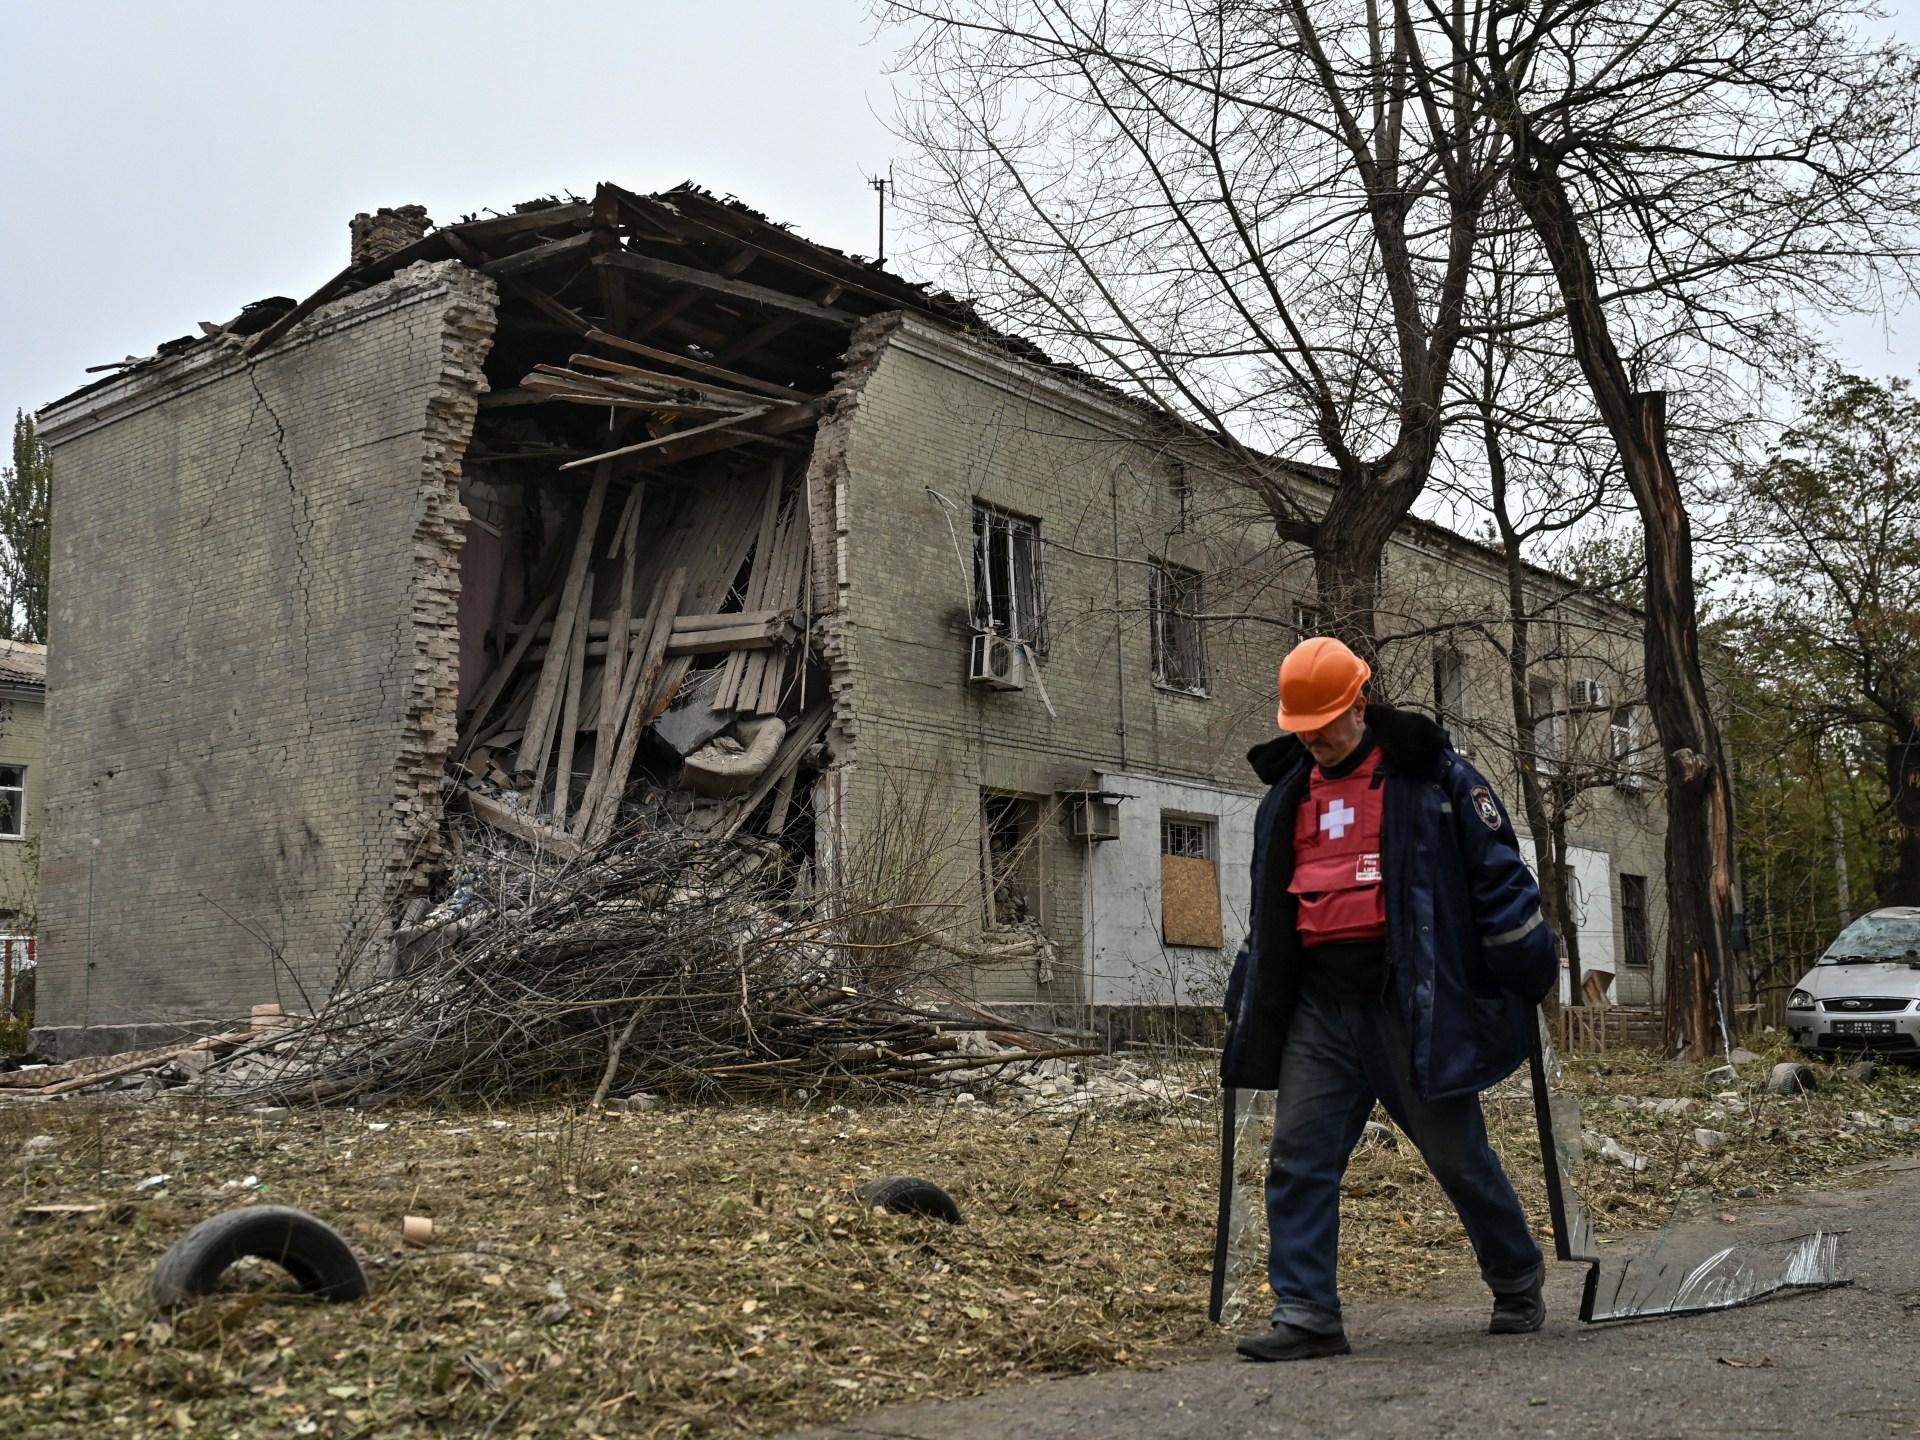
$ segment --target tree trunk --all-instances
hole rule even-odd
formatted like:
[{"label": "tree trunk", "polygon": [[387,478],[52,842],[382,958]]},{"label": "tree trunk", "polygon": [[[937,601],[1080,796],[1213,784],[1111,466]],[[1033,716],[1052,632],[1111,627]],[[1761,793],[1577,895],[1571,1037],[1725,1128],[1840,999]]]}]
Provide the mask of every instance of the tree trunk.
[{"label": "tree trunk", "polygon": [[1370,694],[1389,702],[1394,698],[1383,690],[1384,676],[1379,665],[1376,620],[1383,557],[1389,540],[1408,512],[1424,485],[1426,467],[1403,453],[1380,464],[1356,467],[1344,475],[1319,523],[1312,528],[1311,541],[1323,633],[1339,637],[1374,668],[1377,677]]},{"label": "tree trunk", "polygon": [[1733,810],[1726,761],[1699,659],[1689,517],[1667,447],[1663,392],[1635,392],[1612,336],[1591,256],[1554,156],[1518,119],[1512,189],[1554,268],[1577,358],[1617,449],[1641,518],[1646,554],[1645,676],[1649,708],[1664,751],[1668,824],[1665,845],[1668,916],[1665,1036],[1671,1049],[1693,1060],[1732,1047],[1734,1017],[1730,949],[1733,861]]},{"label": "tree trunk", "polygon": [[1895,734],[1886,747],[1886,768],[1890,810],[1896,841],[1894,868],[1882,877],[1878,888],[1881,905],[1920,905],[1920,729]]},{"label": "tree trunk", "polygon": [[[1535,746],[1535,732],[1529,678],[1531,663],[1531,631],[1524,591],[1524,561],[1504,503],[1504,483],[1500,483],[1495,511],[1504,542],[1509,624],[1508,666],[1517,773],[1528,831],[1534,840],[1536,868],[1541,882],[1542,914],[1565,955],[1573,955],[1563,868],[1551,839],[1554,830]],[[1569,1004],[1583,1004],[1577,969],[1572,976]],[[1497,468],[1502,468],[1497,449],[1490,443],[1489,456]]]}]

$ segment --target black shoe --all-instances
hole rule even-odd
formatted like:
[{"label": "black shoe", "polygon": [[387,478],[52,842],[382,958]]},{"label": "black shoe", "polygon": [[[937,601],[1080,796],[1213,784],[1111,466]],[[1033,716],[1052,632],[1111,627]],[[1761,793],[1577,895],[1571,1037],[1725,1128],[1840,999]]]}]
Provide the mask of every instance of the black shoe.
[{"label": "black shoe", "polygon": [[1543,1296],[1544,1266],[1527,1290],[1515,1293],[1495,1294],[1488,1334],[1517,1334],[1534,1332],[1542,1328],[1546,1317],[1546,1308]]},{"label": "black shoe", "polygon": [[1325,1334],[1310,1331],[1285,1323],[1275,1323],[1269,1331],[1242,1338],[1236,1345],[1237,1353],[1252,1360],[1264,1362],[1290,1361],[1348,1354],[1352,1349],[1343,1331]]}]

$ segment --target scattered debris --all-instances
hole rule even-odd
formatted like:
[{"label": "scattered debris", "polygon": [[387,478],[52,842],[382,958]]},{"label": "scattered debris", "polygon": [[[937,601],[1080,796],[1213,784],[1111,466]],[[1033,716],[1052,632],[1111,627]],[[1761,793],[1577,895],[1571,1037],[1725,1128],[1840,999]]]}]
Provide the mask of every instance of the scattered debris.
[{"label": "scattered debris", "polygon": [[1818,1081],[1811,1067],[1803,1063],[1789,1061],[1778,1063],[1772,1068],[1767,1084],[1768,1093],[1779,1095],[1790,1095],[1814,1091],[1818,1086]]},{"label": "scattered debris", "polygon": [[410,1247],[423,1248],[431,1243],[434,1230],[434,1224],[431,1218],[413,1215],[403,1216],[402,1227],[403,1242]]},{"label": "scattered debris", "polygon": [[307,1212],[282,1206],[249,1206],[219,1214],[195,1226],[166,1252],[156,1268],[152,1284],[153,1300],[164,1309],[192,1296],[212,1293],[224,1271],[245,1256],[273,1262],[288,1272],[304,1291],[327,1301],[342,1302],[365,1298],[370,1292],[366,1276],[350,1246],[335,1230]]},{"label": "scattered debris", "polygon": [[[594,1095],[642,1087],[660,1094],[773,1091],[859,1081],[917,1082],[1097,1054],[1097,1047],[1057,1044],[989,1013],[957,1009],[939,997],[940,928],[952,922],[942,906],[873,901],[854,888],[795,895],[785,851],[766,841],[702,839],[675,827],[640,827],[568,860],[501,851],[472,870],[465,906],[442,940],[398,972],[337,993],[313,1018],[238,1047],[205,1077],[211,1093],[247,1102],[338,1103],[381,1097],[498,1097],[563,1092]],[[1013,1034],[1019,1043],[961,1052],[960,1033],[991,1031]]]},{"label": "scattered debris", "polygon": [[1706,1128],[1696,1128],[1693,1133],[1694,1144],[1699,1148],[1710,1153],[1716,1153],[1724,1150],[1727,1146],[1727,1137],[1723,1132]]},{"label": "scattered debris", "polygon": [[861,1202],[870,1209],[899,1214],[917,1215],[940,1220],[952,1225],[964,1224],[959,1208],[948,1192],[933,1182],[912,1176],[894,1176],[864,1183],[855,1192]]}]

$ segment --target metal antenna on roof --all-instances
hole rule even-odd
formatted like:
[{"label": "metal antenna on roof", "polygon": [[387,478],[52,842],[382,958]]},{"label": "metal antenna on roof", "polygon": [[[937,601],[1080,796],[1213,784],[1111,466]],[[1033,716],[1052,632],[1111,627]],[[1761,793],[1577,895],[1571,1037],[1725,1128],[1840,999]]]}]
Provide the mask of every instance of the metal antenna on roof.
[{"label": "metal antenna on roof", "polygon": [[885,246],[886,204],[887,193],[893,184],[891,164],[887,176],[870,178],[868,184],[876,191],[878,202],[878,240],[876,264],[884,263],[886,256]]}]

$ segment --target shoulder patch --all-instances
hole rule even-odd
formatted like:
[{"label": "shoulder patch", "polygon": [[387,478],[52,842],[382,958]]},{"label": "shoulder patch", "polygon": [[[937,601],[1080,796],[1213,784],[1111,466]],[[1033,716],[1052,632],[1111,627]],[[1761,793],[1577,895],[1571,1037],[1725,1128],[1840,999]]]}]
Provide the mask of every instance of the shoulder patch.
[{"label": "shoulder patch", "polygon": [[1502,816],[1498,805],[1489,789],[1484,785],[1474,787],[1469,796],[1476,813],[1489,829],[1498,831],[1502,823]]}]

